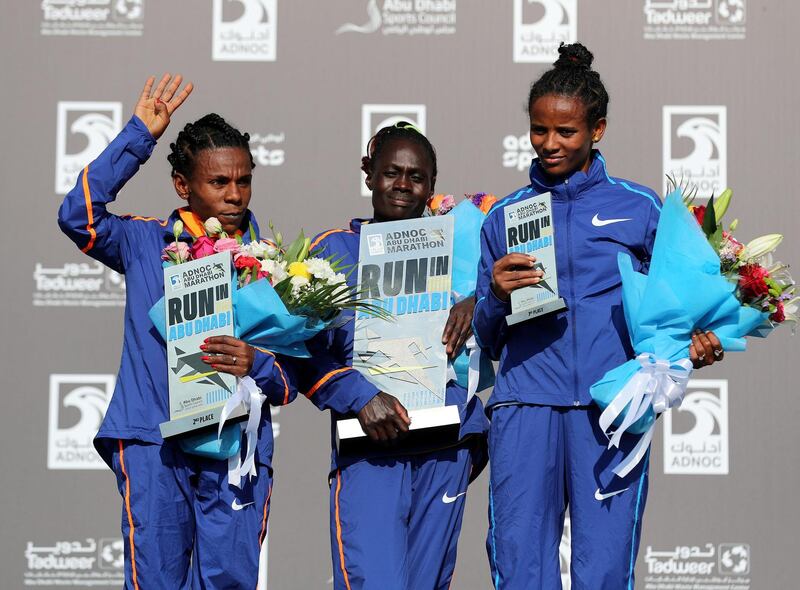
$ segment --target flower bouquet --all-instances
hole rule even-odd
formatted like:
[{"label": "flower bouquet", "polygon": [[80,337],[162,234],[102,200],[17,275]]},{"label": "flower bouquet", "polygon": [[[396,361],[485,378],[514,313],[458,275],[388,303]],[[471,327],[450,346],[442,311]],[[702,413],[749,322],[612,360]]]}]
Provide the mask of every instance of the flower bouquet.
[{"label": "flower bouquet", "polygon": [[590,388],[591,395],[602,410],[600,426],[609,437],[609,447],[618,447],[624,432],[641,436],[634,449],[613,471],[622,478],[647,455],[657,415],[681,403],[692,369],[688,354],[692,332],[697,328],[714,331],[725,351],[744,351],[746,346],[745,336],[766,336],[775,325],[786,320],[796,321],[797,299],[794,295],[795,285],[784,265],[772,263],[770,254],[782,239],[776,234],[764,236],[744,245],[733,237],[736,221],[726,231],[720,222],[730,202],[732,192],[726,191],[717,199],[712,198],[706,207],[693,205],[691,197],[684,199],[679,188],[667,197],[662,210],[648,275],[634,271],[629,255],[619,254],[618,264],[621,275],[623,308],[633,348],[637,357],[608,372]]},{"label": "flower bouquet", "polygon": [[[474,296],[477,280],[478,265],[480,256],[480,229],[487,213],[498,200],[495,196],[487,193],[465,194],[466,198],[457,205],[453,196],[437,194],[429,199],[426,208],[426,215],[442,215],[449,214],[455,217],[452,286],[454,298],[457,302],[467,297]],[[494,385],[494,370],[488,357],[482,355],[473,335],[468,339],[464,350],[452,363],[453,379],[468,390],[468,399],[477,392]]]}]

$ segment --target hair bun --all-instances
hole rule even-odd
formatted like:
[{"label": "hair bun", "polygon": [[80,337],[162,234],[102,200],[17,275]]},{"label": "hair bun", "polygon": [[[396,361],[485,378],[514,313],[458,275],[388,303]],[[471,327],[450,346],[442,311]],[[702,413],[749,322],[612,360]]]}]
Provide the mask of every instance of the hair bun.
[{"label": "hair bun", "polygon": [[593,60],[593,55],[582,43],[577,43],[566,45],[562,42],[558,49],[559,57],[554,64],[554,68],[558,69],[575,68],[590,70]]}]

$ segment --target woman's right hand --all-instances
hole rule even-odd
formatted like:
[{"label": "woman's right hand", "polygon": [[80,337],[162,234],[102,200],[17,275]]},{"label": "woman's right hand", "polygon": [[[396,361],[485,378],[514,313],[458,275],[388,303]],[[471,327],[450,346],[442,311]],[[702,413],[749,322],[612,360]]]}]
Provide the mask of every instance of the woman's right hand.
[{"label": "woman's right hand", "polygon": [[186,99],[193,90],[193,84],[188,82],[178,94],[177,92],[183,80],[180,73],[173,78],[168,73],[163,76],[153,91],[153,85],[156,77],[151,77],[147,80],[134,110],[134,115],[138,117],[147,127],[152,136],[157,139],[163,134],[169,124],[171,115]]},{"label": "woman's right hand", "polygon": [[379,392],[358,412],[357,417],[362,428],[371,440],[385,445],[392,444],[398,439],[404,437],[408,431],[411,421],[405,408],[397,398],[384,392]]},{"label": "woman's right hand", "polygon": [[517,253],[510,253],[495,262],[493,267],[491,288],[495,295],[502,301],[508,301],[511,292],[520,288],[537,284],[541,281],[544,275],[544,271],[534,269],[536,258],[525,254]]}]

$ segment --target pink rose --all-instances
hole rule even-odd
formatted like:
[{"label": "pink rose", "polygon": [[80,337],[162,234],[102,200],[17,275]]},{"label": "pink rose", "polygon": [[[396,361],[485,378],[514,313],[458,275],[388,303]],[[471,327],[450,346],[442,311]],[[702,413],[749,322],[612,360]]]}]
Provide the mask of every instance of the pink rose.
[{"label": "pink rose", "polygon": [[239,249],[239,244],[236,239],[232,238],[219,238],[214,244],[214,251],[217,252],[232,251],[230,252],[236,253]]},{"label": "pink rose", "polygon": [[179,264],[188,261],[191,256],[191,251],[188,245],[184,242],[173,242],[163,249],[161,259],[166,261],[170,261]]},{"label": "pink rose", "polygon": [[198,259],[204,257],[214,254],[215,250],[214,240],[205,236],[201,236],[195,240],[191,247],[192,255],[194,259]]}]

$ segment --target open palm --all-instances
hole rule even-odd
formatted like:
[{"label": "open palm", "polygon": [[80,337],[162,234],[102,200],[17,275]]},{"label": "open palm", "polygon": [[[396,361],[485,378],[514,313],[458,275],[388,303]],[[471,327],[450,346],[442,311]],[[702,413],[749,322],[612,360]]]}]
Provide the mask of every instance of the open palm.
[{"label": "open palm", "polygon": [[186,99],[193,90],[193,83],[187,83],[180,92],[177,92],[181,85],[183,79],[180,73],[173,78],[168,72],[163,76],[153,91],[155,77],[151,77],[147,80],[134,110],[134,114],[145,124],[154,138],[158,139],[166,129],[169,124],[171,115]]}]

